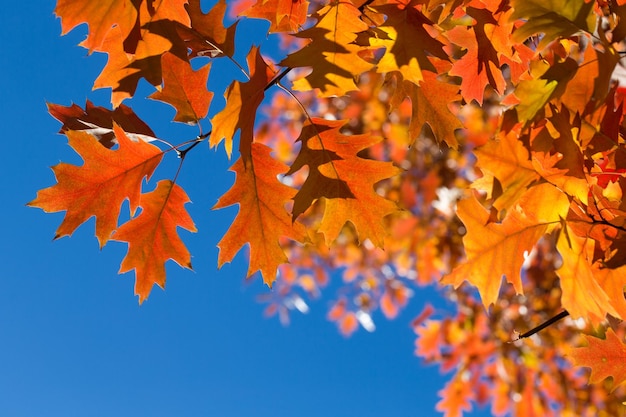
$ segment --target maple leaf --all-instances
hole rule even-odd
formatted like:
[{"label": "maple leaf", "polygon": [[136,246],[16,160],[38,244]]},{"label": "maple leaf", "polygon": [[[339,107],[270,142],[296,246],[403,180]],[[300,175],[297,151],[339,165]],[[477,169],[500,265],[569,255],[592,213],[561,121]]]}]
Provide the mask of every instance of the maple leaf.
[{"label": "maple leaf", "polygon": [[142,141],[132,142],[119,126],[115,125],[114,130],[120,148],[116,150],[107,149],[93,136],[81,131],[66,131],[69,144],[84,160],[84,165],[78,166],[62,163],[52,167],[58,184],[39,191],[35,200],[27,205],[41,208],[47,212],[67,211],[63,221],[57,230],[55,238],[73,234],[74,230],[92,216],[96,216],[96,234],[101,248],[104,246],[117,226],[121,205],[128,198],[132,215],[138,207],[142,182],[145,177],[150,178],[162,158],[162,151],[155,146]]},{"label": "maple leaf", "polygon": [[131,108],[122,104],[112,111],[103,107],[96,106],[87,99],[84,111],[80,106],[74,104],[68,107],[51,103],[47,103],[49,113],[63,124],[59,133],[65,133],[70,130],[79,131],[83,131],[92,135],[98,139],[102,145],[108,148],[112,147],[117,143],[113,129],[114,123],[120,126],[127,136],[135,141],[142,140],[149,142],[155,140],[155,134],[150,127],[137,116]]},{"label": "maple leaf", "polygon": [[137,16],[137,11],[132,0],[112,0],[92,1],[86,2],[82,0],[58,0],[55,10],[55,14],[61,18],[62,35],[66,34],[81,23],[87,23],[89,27],[89,32],[87,38],[82,44],[88,49],[90,53],[101,46],[107,34],[113,26],[118,27],[121,33],[123,38],[127,37],[134,27]]},{"label": "maple leaf", "polygon": [[210,103],[213,96],[212,92],[208,91],[207,84],[210,68],[210,63],[196,71],[192,69],[190,63],[177,57],[174,54],[166,53],[162,56],[163,78],[164,87],[162,91],[158,91],[149,96],[151,99],[163,101],[173,106],[176,110],[174,121],[186,123],[196,123],[207,115]]},{"label": "maple leaf", "polygon": [[306,21],[309,1],[305,0],[258,0],[237,14],[240,16],[245,16],[253,18],[267,19],[270,23],[269,33],[282,32],[293,32],[298,30]]},{"label": "maple leaf", "polygon": [[556,227],[569,208],[569,202],[565,194],[549,184],[541,184],[531,188],[520,198],[516,207],[508,212],[501,223],[491,223],[490,212],[483,207],[474,196],[463,200],[458,203],[457,213],[468,231],[463,240],[467,261],[456,268],[442,279],[442,284],[452,284],[457,288],[466,280],[476,287],[486,308],[495,303],[498,297],[503,275],[510,284],[511,282],[517,294],[522,293],[521,268],[524,261],[524,253],[529,251],[543,235]]},{"label": "maple leaf", "polygon": [[284,236],[296,241],[305,241],[304,227],[299,223],[293,222],[284,205],[295,195],[295,190],[281,183],[276,176],[284,173],[287,167],[270,156],[271,149],[263,144],[252,143],[249,158],[246,162],[241,156],[230,169],[236,173],[236,179],[233,187],[222,196],[213,209],[223,208],[235,204],[239,204],[239,212],[232,225],[218,244],[219,249],[218,263],[220,267],[226,262],[230,262],[241,247],[248,243],[250,248],[250,262],[248,270],[248,276],[259,270],[266,284],[271,286],[275,279],[278,266],[288,261],[279,243],[279,239]]},{"label": "maple leaf", "polygon": [[587,2],[583,0],[512,0],[512,5],[514,12],[510,18],[514,20],[523,19],[527,21],[513,33],[513,40],[521,42],[533,35],[543,33],[537,48],[539,52],[551,42],[559,38],[566,38],[582,31],[593,34],[596,24],[596,16],[593,12],[595,2]]},{"label": "maple leaf", "polygon": [[387,15],[387,21],[377,28],[384,32],[387,36],[371,37],[370,46],[386,48],[384,54],[377,64],[377,72],[384,73],[397,70],[401,72],[405,80],[418,84],[424,79],[423,70],[438,72],[430,60],[430,55],[443,60],[448,60],[448,56],[443,48],[444,44],[430,35],[429,30],[434,31],[434,25],[419,9],[421,1],[412,0],[407,4],[401,1],[393,1],[381,6],[375,6],[376,10]]},{"label": "maple leaf", "polygon": [[305,165],[309,165],[309,174],[301,188],[295,196],[293,213],[294,219],[302,213],[318,199],[324,198],[325,204],[324,213],[319,229],[324,235],[328,245],[335,240],[346,222],[351,222],[355,226],[361,242],[368,238],[376,245],[382,248],[386,231],[383,220],[386,216],[397,211],[397,206],[392,202],[377,194],[374,188],[375,184],[400,172],[391,163],[364,159],[357,156],[359,152],[381,141],[380,138],[364,135],[347,136],[340,133],[340,129],[347,121],[331,121],[318,118],[306,121],[298,140],[302,143],[301,151],[287,174],[291,175],[300,169]]},{"label": "maple leaf", "polygon": [[187,27],[183,25],[178,25],[176,29],[190,51],[189,57],[204,56],[216,57],[227,56],[233,56],[235,47],[235,35],[237,22],[227,29],[223,23],[227,8],[225,0],[220,0],[205,14],[202,12],[200,0],[189,0],[188,4],[185,6],[191,20],[191,27]]},{"label": "maple leaf", "polygon": [[613,378],[612,392],[626,381],[626,344],[615,333],[610,327],[606,332],[606,339],[585,336],[589,346],[571,349],[569,353],[573,360],[575,365],[591,368],[591,374],[589,378],[589,383],[598,383],[609,377]]},{"label": "maple leaf", "polygon": [[169,180],[163,180],[158,182],[156,189],[151,192],[141,195],[138,205],[141,209],[141,213],[119,227],[112,236],[112,240],[128,242],[128,252],[121,264],[119,273],[129,272],[134,269],[136,276],[134,293],[138,295],[140,304],[147,298],[154,284],[164,288],[166,279],[165,270],[165,264],[170,258],[183,267],[191,269],[191,255],[177,233],[177,226],[196,233],[196,228],[184,205],[190,201],[183,189]]},{"label": "maple leaf", "polygon": [[249,158],[251,145],[253,141],[254,127],[256,112],[264,97],[265,90],[274,73],[264,60],[257,47],[253,47],[248,55],[248,64],[250,71],[250,78],[247,82],[233,81],[225,93],[226,103],[225,107],[211,119],[213,128],[210,140],[211,147],[217,146],[221,141],[225,139],[225,149],[230,159],[232,152],[233,136],[240,129],[240,139],[239,150],[244,161]]},{"label": "maple leaf", "polygon": [[455,131],[463,127],[459,119],[450,109],[449,105],[459,100],[458,87],[438,80],[437,75],[429,72],[423,73],[423,81],[417,86],[413,83],[396,76],[398,72],[388,75],[387,80],[396,78],[396,88],[390,103],[391,108],[398,108],[406,96],[411,100],[412,110],[409,132],[410,138],[416,141],[425,125],[429,127],[437,140],[445,143],[452,148],[458,148],[458,142],[456,138]]},{"label": "maple leaf", "polygon": [[307,91],[313,89],[319,89],[321,96],[326,97],[335,95],[340,96],[349,91],[356,90],[355,77],[372,68],[371,64],[359,57],[358,53],[365,49],[355,43],[358,33],[368,30],[369,26],[360,19],[361,13],[351,2],[332,2],[321,9],[314,15],[318,20],[314,27],[298,32],[295,36],[302,38],[310,38],[311,42],[303,48],[287,56],[279,65],[292,68],[311,67],[311,73],[293,82],[294,89],[301,91]]}]

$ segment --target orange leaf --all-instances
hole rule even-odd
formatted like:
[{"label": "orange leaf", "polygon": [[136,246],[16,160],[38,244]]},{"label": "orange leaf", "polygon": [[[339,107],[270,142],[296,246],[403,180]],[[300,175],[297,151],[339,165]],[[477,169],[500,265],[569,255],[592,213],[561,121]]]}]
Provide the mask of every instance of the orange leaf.
[{"label": "orange leaf", "polygon": [[397,207],[394,203],[377,194],[374,188],[375,184],[400,172],[391,163],[364,159],[357,156],[359,152],[379,142],[382,139],[368,135],[347,136],[340,133],[340,129],[347,121],[331,121],[318,118],[306,122],[298,140],[303,143],[301,149],[288,174],[293,174],[305,165],[309,165],[309,175],[294,199],[294,218],[301,214],[318,199],[325,198],[324,216],[318,230],[324,234],[327,244],[335,240],[346,222],[350,221],[356,228],[360,241],[371,239],[375,245],[382,247],[386,230],[383,218],[396,211]]},{"label": "orange leaf", "polygon": [[624,290],[625,285],[626,287],[626,266],[614,269],[608,268],[594,268],[594,278],[608,297],[611,305],[614,309],[616,313],[616,317],[626,321],[626,300]]},{"label": "orange leaf", "polygon": [[560,235],[557,244],[557,248],[562,259],[562,265],[557,272],[560,278],[560,284],[562,291],[561,301],[563,306],[573,318],[588,318],[596,322],[603,320],[608,312],[616,317],[617,313],[612,306],[609,298],[594,277],[594,270],[592,266],[595,240],[577,236],[568,226]]},{"label": "orange leaf", "polygon": [[250,159],[244,162],[243,157],[239,158],[231,168],[236,174],[235,185],[221,197],[214,208],[222,208],[239,203],[239,212],[232,225],[218,244],[220,250],[217,263],[220,267],[226,262],[230,262],[241,247],[248,243],[250,247],[250,261],[248,276],[259,270],[263,276],[264,282],[271,286],[276,276],[276,270],[280,264],[288,261],[279,243],[279,239],[284,236],[297,241],[303,241],[305,237],[304,227],[298,223],[293,223],[284,205],[295,195],[295,190],[281,183],[276,177],[286,171],[286,166],[270,157],[270,148],[262,144],[254,143],[251,147]]},{"label": "orange leaf", "polygon": [[112,88],[111,102],[116,107],[125,99],[133,96],[140,78],[145,78],[151,85],[160,86],[162,79],[161,55],[168,51],[185,60],[187,56],[187,49],[183,41],[178,34],[176,29],[181,26],[188,26],[190,21],[184,6],[187,0],[173,0],[167,2],[163,0],[156,0],[149,3],[141,1],[135,29],[127,36],[117,25],[111,29],[97,51],[107,53],[108,57],[107,64],[94,83],[94,88]]},{"label": "orange leaf", "polygon": [[232,57],[234,53],[234,48],[236,27],[236,23],[226,29],[224,22],[224,18],[227,7],[225,0],[219,0],[211,9],[207,14],[203,13],[201,7],[200,0],[189,0],[189,3],[185,6],[191,20],[191,29],[182,25],[177,27],[177,31],[190,51],[189,57],[204,56],[217,57],[226,55]]},{"label": "orange leaf", "polygon": [[459,100],[458,87],[438,80],[437,75],[426,71],[423,75],[424,80],[417,86],[412,82],[401,79],[397,80],[398,85],[391,103],[392,108],[398,108],[406,96],[411,100],[412,108],[411,121],[409,127],[409,136],[416,140],[422,132],[424,125],[428,125],[438,142],[445,142],[449,147],[458,148],[458,143],[454,131],[463,127],[458,117],[450,109],[449,104]]},{"label": "orange leaf", "polygon": [[423,70],[427,70],[436,73],[436,68],[430,60],[432,56],[448,61],[448,56],[443,49],[444,44],[430,35],[429,30],[433,31],[433,23],[418,10],[421,5],[419,1],[410,1],[408,5],[403,1],[391,1],[384,5],[376,6],[375,9],[386,15],[387,19],[383,25],[378,27],[387,36],[378,36],[370,38],[370,45],[385,48],[384,54],[377,65],[377,72],[384,73],[395,71],[400,71],[405,80],[418,84],[424,79]]},{"label": "orange leaf", "polygon": [[351,2],[332,2],[320,10],[314,15],[318,20],[314,27],[298,32],[295,36],[302,38],[310,38],[311,42],[303,48],[291,54],[280,63],[280,65],[293,68],[302,67],[308,67],[312,69],[311,73],[295,81],[293,85],[295,90],[306,91],[318,88],[321,96],[326,97],[335,95],[340,96],[349,91],[356,90],[355,77],[372,68],[372,65],[359,57],[358,52],[365,49],[355,44],[357,33],[368,30],[369,26],[360,19],[361,13]]},{"label": "orange leaf", "polygon": [[212,147],[217,146],[224,138],[226,151],[229,157],[231,156],[233,138],[237,130],[241,130],[239,151],[243,159],[247,160],[250,156],[250,149],[253,139],[256,112],[264,97],[265,88],[273,77],[273,72],[263,59],[257,47],[252,47],[247,59],[250,72],[250,79],[246,82],[233,81],[226,92],[226,106],[212,118],[213,130],[209,141]]},{"label": "orange leaf", "polygon": [[151,128],[137,116],[131,108],[122,104],[112,111],[103,107],[93,105],[88,99],[84,110],[79,106],[75,104],[69,107],[64,106],[51,103],[47,103],[49,113],[63,124],[59,133],[64,133],[70,130],[81,130],[94,136],[99,140],[101,144],[108,148],[113,147],[117,142],[114,135],[113,126],[114,122],[118,125],[125,131],[126,135],[135,141],[142,140],[148,142],[155,139],[155,135]]},{"label": "orange leaf", "polygon": [[573,359],[576,366],[581,366],[591,368],[590,383],[597,383],[609,377],[613,378],[612,390],[626,382],[626,346],[610,327],[606,333],[606,339],[603,340],[598,338],[585,336],[588,343],[587,347],[576,348],[571,350],[569,354]]},{"label": "orange leaf", "polygon": [[458,203],[457,213],[467,229],[467,233],[463,239],[467,261],[456,268],[440,282],[447,284],[452,284],[457,288],[466,280],[478,288],[485,308],[497,301],[503,275],[512,284],[518,294],[522,293],[521,270],[525,252],[529,252],[539,239],[547,232],[559,224],[560,218],[564,216],[569,206],[568,198],[556,188],[548,184],[543,184],[531,188],[523,197],[518,206],[508,212],[502,223],[490,223],[490,213],[473,196]]},{"label": "orange leaf", "polygon": [[35,200],[31,201],[28,205],[42,208],[46,212],[66,211],[65,218],[57,230],[55,238],[73,234],[74,230],[92,216],[96,216],[96,234],[101,248],[104,246],[117,226],[121,203],[128,198],[133,215],[139,203],[142,182],[145,177],[150,177],[162,159],[162,151],[155,146],[142,141],[132,142],[119,126],[115,125],[114,130],[120,148],[116,150],[107,149],[93,136],[81,131],[66,131],[69,144],[84,159],[84,165],[78,166],[61,163],[52,168],[59,183],[39,191]]},{"label": "orange leaf", "polygon": [[530,184],[540,178],[530,160],[529,152],[515,132],[511,131],[507,134],[500,132],[496,139],[488,142],[474,151],[477,157],[477,165],[483,173],[483,177],[476,181],[472,187],[492,193],[495,178],[502,188],[501,194],[493,196],[495,200],[493,206],[499,210],[508,209],[512,207],[526,190]]},{"label": "orange leaf", "polygon": [[269,33],[279,32],[295,32],[306,22],[309,1],[305,0],[257,0],[253,5],[238,13],[239,16],[244,16],[265,19],[270,22]]},{"label": "orange leaf", "polygon": [[133,4],[133,0],[102,0],[96,1],[70,0],[58,0],[55,10],[55,14],[61,18],[62,34],[66,34],[79,24],[83,23],[87,23],[89,27],[89,32],[87,38],[82,44],[91,52],[100,47],[110,29],[114,26],[118,27],[124,38],[129,35],[134,26],[137,15],[137,11]]},{"label": "orange leaf", "polygon": [[438,392],[441,399],[436,405],[436,410],[444,413],[444,417],[462,417],[464,411],[470,411],[472,408],[471,401],[475,399],[474,386],[468,381],[464,381],[463,376],[467,374],[462,373],[446,384],[444,388]]},{"label": "orange leaf", "polygon": [[[473,29],[458,26],[448,32],[448,36],[452,42],[461,46],[467,50],[464,56],[454,63],[448,74],[461,77],[461,92],[464,99],[468,101],[475,100],[482,105],[484,97],[484,90],[487,85],[491,85],[498,94],[503,94],[506,83],[499,65],[499,59],[491,43],[487,43],[487,48],[480,49],[476,33]],[[487,51],[493,52],[490,54],[485,52]]]},{"label": "orange leaf", "polygon": [[163,101],[173,106],[177,111],[174,121],[186,123],[196,123],[207,115],[210,102],[213,96],[212,92],[208,91],[207,84],[210,68],[210,63],[196,71],[192,69],[190,63],[177,57],[173,54],[169,53],[165,53],[161,58],[161,62],[163,70],[163,79],[164,87],[162,91],[158,91],[149,96],[151,99]]},{"label": "orange leaf", "polygon": [[141,195],[139,205],[142,209],[141,214],[120,226],[111,239],[118,241],[128,242],[129,246],[127,255],[122,262],[119,273],[124,273],[134,269],[136,274],[135,287],[134,291],[141,303],[147,298],[154,283],[164,288],[166,279],[165,272],[165,264],[170,258],[183,267],[191,269],[191,257],[187,249],[177,233],[177,227],[182,227],[192,232],[197,230],[190,216],[184,208],[185,204],[190,201],[183,189],[169,180],[161,180],[154,191]]}]

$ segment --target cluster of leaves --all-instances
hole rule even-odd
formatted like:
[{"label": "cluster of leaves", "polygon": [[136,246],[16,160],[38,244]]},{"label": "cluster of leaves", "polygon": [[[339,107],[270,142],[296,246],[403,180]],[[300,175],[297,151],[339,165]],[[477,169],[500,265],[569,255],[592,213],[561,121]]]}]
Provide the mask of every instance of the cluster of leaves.
[{"label": "cluster of leaves", "polygon": [[[135,292],[143,302],[155,284],[165,286],[165,263],[170,259],[190,269],[190,256],[176,228],[196,229],[184,206],[189,199],[175,178],[159,181],[153,191],[144,192],[144,179],[149,179],[166,154],[184,158],[203,141],[239,155],[232,167],[236,182],[214,207],[240,206],[238,215],[219,244],[219,265],[230,261],[243,246],[249,245],[249,276],[258,271],[274,291],[263,298],[268,312],[286,318],[290,309],[306,309],[306,297],[316,297],[329,280],[328,270],[340,270],[345,286],[328,314],[344,334],[373,327],[372,314],[378,308],[391,319],[406,305],[416,287],[438,281],[458,288],[449,295],[458,305],[457,316],[436,320],[425,314],[414,323],[418,355],[454,373],[437,407],[449,416],[459,415],[475,402],[491,401],[494,415],[616,415],[626,379],[624,334],[626,269],[626,159],[623,89],[614,80],[626,43],[626,6],[619,1],[547,0],[343,0],[324,3],[301,0],[252,0],[233,2],[241,17],[226,27],[227,5],[221,0],[205,13],[199,0],[58,0],[56,11],[65,33],[81,23],[88,23],[88,35],[82,45],[91,52],[107,53],[108,60],[93,88],[111,88],[113,108],[48,105],[72,147],[84,160],[82,167],[62,163],[54,167],[58,184],[40,191],[30,204],[50,212],[66,211],[56,237],[68,235],[89,218],[96,216],[96,235],[101,247],[113,239],[130,245],[119,272],[135,270]],[[198,136],[176,145],[158,137],[122,100],[134,96],[141,78],[157,88],[150,97],[175,107],[175,121],[199,126]],[[247,69],[234,59],[236,30],[242,17],[269,20],[269,33],[280,39],[285,56],[275,65],[255,46],[247,54]],[[213,94],[207,83],[214,60],[228,61],[246,80],[233,79],[224,94],[225,105],[208,116]],[[510,343],[513,330],[532,327],[563,309],[571,315],[555,335]],[[570,362],[593,369],[589,387]],[[129,200],[130,219],[118,225],[122,203]],[[589,333],[588,347],[568,349],[581,343],[581,332]],[[464,285],[466,281],[478,290],[480,300]],[[612,376],[612,395],[602,379]]]}]

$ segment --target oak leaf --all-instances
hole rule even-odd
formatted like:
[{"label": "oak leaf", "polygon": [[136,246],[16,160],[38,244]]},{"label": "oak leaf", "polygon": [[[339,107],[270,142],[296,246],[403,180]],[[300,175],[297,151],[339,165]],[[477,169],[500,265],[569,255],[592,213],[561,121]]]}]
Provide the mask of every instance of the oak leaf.
[{"label": "oak leaf", "polygon": [[323,198],[325,204],[323,217],[318,230],[324,234],[327,245],[335,240],[348,221],[356,227],[360,242],[369,239],[376,245],[382,247],[387,233],[383,219],[388,215],[398,210],[396,204],[377,194],[374,188],[375,184],[396,174],[400,171],[390,163],[365,159],[356,155],[382,139],[365,134],[349,136],[340,133],[341,128],[347,121],[333,121],[314,118],[306,122],[298,139],[302,144],[301,151],[287,174],[293,174],[305,165],[309,165],[309,174],[301,188],[295,196],[293,214],[295,219],[317,200]]},{"label": "oak leaf", "polygon": [[[500,67],[506,62],[514,67],[519,66],[521,59],[510,39],[510,34],[514,26],[505,16],[511,12],[502,14],[500,7],[496,5],[497,11],[492,11],[477,2],[473,2],[477,7],[466,7],[467,15],[472,18],[474,24],[467,28],[458,25],[445,33],[453,45],[457,45],[466,50],[465,54],[453,64],[449,74],[461,77],[461,92],[466,101],[476,100],[479,104],[483,103],[485,86],[489,85],[499,94],[503,94],[506,83]],[[518,67],[513,71],[521,71]]]},{"label": "oak leaf", "polygon": [[557,242],[557,248],[562,259],[562,264],[557,273],[560,278],[560,284],[562,292],[561,303],[573,318],[588,318],[597,323],[603,321],[607,313],[616,316],[618,314],[613,307],[610,299],[593,276],[595,271],[592,266],[595,240],[577,236],[568,226],[562,232]]},{"label": "oak leaf", "polygon": [[530,251],[542,236],[555,228],[566,214],[570,203],[565,195],[550,184],[541,184],[531,188],[520,198],[516,207],[508,211],[501,223],[492,223],[490,212],[483,207],[474,196],[458,202],[457,214],[464,224],[467,232],[463,239],[467,260],[442,279],[442,284],[453,284],[457,289],[465,280],[477,287],[483,303],[487,308],[497,301],[503,276],[511,283],[518,294],[522,293],[521,270],[525,253]]},{"label": "oak leaf", "polygon": [[114,123],[120,126],[127,136],[135,141],[142,140],[149,142],[155,140],[155,134],[150,127],[137,116],[131,108],[122,104],[114,110],[110,110],[106,108],[94,105],[91,101],[87,100],[84,110],[79,105],[65,106],[51,103],[47,103],[49,113],[63,124],[59,133],[64,133],[70,130],[79,131],[83,131],[92,135],[98,139],[102,145],[108,148],[112,147],[117,143],[113,129]]},{"label": "oak leaf", "polygon": [[263,144],[253,143],[247,162],[241,156],[230,169],[237,174],[233,187],[222,196],[214,207],[215,210],[239,203],[239,212],[231,226],[218,244],[219,249],[218,266],[231,261],[237,252],[247,243],[250,248],[250,262],[248,270],[248,276],[259,270],[266,284],[271,286],[275,279],[278,266],[288,260],[278,241],[284,236],[299,242],[305,241],[305,231],[303,225],[292,220],[285,207],[287,203],[295,194],[295,190],[281,183],[276,176],[286,173],[287,167],[270,156],[271,149]]},{"label": "oak leaf", "polygon": [[429,72],[423,73],[423,81],[416,85],[412,82],[405,80],[396,72],[388,75],[387,80],[395,79],[396,87],[390,103],[392,108],[398,108],[402,103],[404,99],[408,97],[412,104],[411,119],[409,126],[409,136],[412,143],[418,139],[426,124],[431,130],[435,138],[439,143],[444,142],[451,148],[458,148],[458,143],[455,132],[463,127],[459,119],[450,109],[450,104],[460,100],[459,90],[457,86],[438,80],[436,74]]},{"label": "oak leaf", "polygon": [[236,132],[240,130],[240,138],[239,151],[244,161],[250,158],[250,148],[253,141],[254,127],[257,110],[265,95],[265,90],[274,73],[264,60],[257,47],[253,47],[248,55],[248,64],[251,76],[247,82],[233,81],[225,93],[226,103],[225,107],[213,117],[211,121],[213,128],[210,140],[211,147],[217,146],[221,141],[225,139],[225,149],[229,157],[232,155],[233,138]]},{"label": "oak leaf", "polygon": [[58,0],[55,10],[55,14],[61,18],[62,35],[67,33],[77,26],[82,23],[87,23],[89,28],[89,32],[86,40],[81,44],[91,52],[101,46],[107,34],[113,26],[118,27],[121,33],[123,38],[127,37],[134,27],[138,12],[132,0],[113,0],[91,1],[86,2],[82,0]]},{"label": "oak leaf", "polygon": [[210,68],[210,63],[195,71],[191,67],[190,63],[177,57],[173,54],[169,53],[165,53],[161,59],[163,70],[163,81],[164,87],[162,91],[158,91],[149,96],[151,99],[163,101],[173,106],[176,110],[174,121],[186,123],[196,123],[207,115],[210,103],[213,96],[212,92],[208,91],[207,84]]},{"label": "oak leaf", "polygon": [[81,166],[62,163],[52,167],[58,184],[39,191],[35,200],[31,201],[28,205],[41,208],[47,212],[66,211],[64,219],[57,230],[55,238],[73,234],[74,230],[92,216],[96,216],[96,236],[102,248],[110,238],[111,234],[117,227],[121,206],[125,199],[129,200],[132,216],[138,207],[143,179],[150,177],[160,162],[163,154],[161,150],[155,146],[142,141],[132,142],[118,125],[113,128],[120,147],[116,150],[107,149],[93,136],[81,131],[66,131],[69,144],[83,159],[85,163]]},{"label": "oak leaf", "polygon": [[143,78],[154,86],[160,86],[162,78],[161,55],[168,51],[183,59],[187,59],[187,48],[177,32],[177,27],[190,25],[190,19],[184,7],[186,0],[177,0],[169,2],[162,0],[151,2],[140,2],[135,28],[130,35],[126,36],[117,25],[108,32],[102,44],[97,50],[108,54],[107,63],[94,83],[94,88],[112,88],[111,102],[116,108],[124,99],[134,96],[139,80]]},{"label": "oak leaf", "polygon": [[581,0],[513,0],[512,5],[514,12],[511,17],[512,20],[524,19],[525,23],[514,32],[513,41],[522,42],[532,35],[543,34],[536,49],[540,51],[557,38],[566,38],[582,31],[593,33],[596,26],[596,16],[594,12],[594,3]]},{"label": "oak leaf", "polygon": [[224,19],[226,14],[227,6],[225,0],[219,0],[206,14],[202,12],[200,0],[189,0],[188,4],[185,6],[191,20],[191,27],[187,27],[183,25],[178,25],[176,29],[190,51],[189,57],[204,56],[214,57],[229,56],[233,57],[235,46],[235,35],[237,23],[225,28]]},{"label": "oak leaf", "polygon": [[432,36],[429,31],[434,31],[434,25],[419,9],[421,1],[413,0],[407,4],[402,1],[391,1],[384,5],[375,6],[375,10],[387,15],[387,21],[377,28],[387,35],[370,38],[370,45],[376,47],[385,47],[384,54],[377,64],[377,72],[385,73],[392,71],[400,71],[405,80],[418,84],[424,79],[423,71],[438,72],[430,60],[431,56],[444,60],[448,60],[448,56],[443,48],[444,44]]},{"label": "oak leaf", "polygon": [[198,231],[184,206],[190,199],[181,187],[168,180],[163,180],[158,182],[156,189],[151,192],[141,195],[138,204],[141,208],[141,213],[119,227],[113,235],[112,240],[128,242],[128,252],[122,262],[119,273],[129,272],[134,269],[136,276],[134,293],[139,296],[140,304],[147,298],[154,284],[164,288],[166,279],[165,270],[165,264],[170,258],[183,267],[191,269],[191,255],[177,233],[177,226],[192,232]]},{"label": "oak leaf", "polygon": [[318,20],[314,27],[298,32],[295,36],[302,38],[308,38],[312,41],[303,48],[287,56],[279,65],[292,68],[311,67],[311,72],[303,78],[297,79],[293,84],[295,90],[306,91],[319,88],[321,96],[326,97],[335,95],[340,97],[349,91],[356,90],[355,77],[372,68],[372,64],[359,57],[358,53],[366,49],[355,44],[358,33],[368,30],[369,26],[360,19],[361,13],[351,2],[332,2],[321,9],[314,15]]},{"label": "oak leaf", "polygon": [[499,210],[508,209],[514,206],[519,198],[527,189],[529,185],[541,177],[535,170],[531,161],[529,152],[517,135],[513,130],[507,133],[500,132],[497,137],[474,151],[477,158],[476,164],[482,171],[483,177],[474,182],[471,186],[492,194],[494,188],[500,187],[501,191],[497,195],[493,195],[493,206]]},{"label": "oak leaf", "polygon": [[591,374],[588,381],[593,384],[598,383],[609,377],[613,378],[612,392],[626,381],[626,344],[615,333],[610,327],[606,333],[606,339],[585,336],[589,346],[571,349],[569,353],[573,360],[575,365],[591,368]]},{"label": "oak leaf", "polygon": [[267,19],[270,23],[269,33],[281,32],[296,32],[305,23],[307,16],[309,1],[305,0],[258,0],[237,15],[255,18]]}]

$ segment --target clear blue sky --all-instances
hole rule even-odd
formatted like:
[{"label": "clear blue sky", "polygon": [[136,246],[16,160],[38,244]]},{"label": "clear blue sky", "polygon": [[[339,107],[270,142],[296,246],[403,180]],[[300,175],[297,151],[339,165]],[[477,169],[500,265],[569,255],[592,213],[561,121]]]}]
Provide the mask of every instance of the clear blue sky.
[{"label": "clear blue sky", "polygon": [[[194,273],[170,265],[166,292],[156,288],[141,307],[132,293],[133,274],[116,275],[126,245],[113,242],[99,252],[92,219],[70,238],[51,241],[63,214],[47,214],[24,205],[34,198],[37,190],[52,185],[55,179],[49,167],[62,161],[78,163],[63,136],[55,134],[61,125],[46,113],[45,102],[85,105],[85,98],[108,107],[109,91],[91,92],[91,85],[104,64],[105,56],[87,57],[85,50],[75,45],[85,37],[85,26],[62,39],[59,22],[53,15],[54,1],[3,3],[0,64],[2,139],[2,236],[0,251],[0,417],[190,416],[249,417],[312,416],[435,416],[436,393],[445,384],[435,367],[424,367],[413,354],[414,335],[408,324],[434,292],[418,292],[410,308],[391,323],[375,315],[378,330],[371,334],[362,330],[345,340],[325,318],[330,298],[313,303],[309,315],[295,315],[290,327],[282,327],[276,319],[264,319],[255,295],[268,291],[259,280],[244,283],[246,265],[241,254],[233,264],[216,271],[217,243],[236,210],[210,211],[219,196],[232,185],[233,175],[225,172],[229,164],[222,153],[205,150],[191,154],[180,182],[194,202],[188,206],[200,233],[180,232],[193,255]],[[130,102],[160,135],[177,140],[194,137],[196,130],[164,121],[175,113],[168,106],[141,99]],[[139,94],[151,91],[144,85]]]}]

